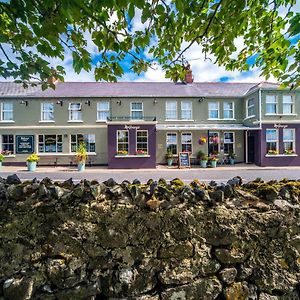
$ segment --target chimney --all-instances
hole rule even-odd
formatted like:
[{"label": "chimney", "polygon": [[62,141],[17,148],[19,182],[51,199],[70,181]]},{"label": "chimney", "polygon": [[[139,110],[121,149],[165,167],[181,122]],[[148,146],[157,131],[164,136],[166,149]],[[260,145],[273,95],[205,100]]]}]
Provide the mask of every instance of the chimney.
[{"label": "chimney", "polygon": [[59,79],[55,78],[53,75],[51,76],[47,79],[47,83],[50,84],[55,84],[59,82]]},{"label": "chimney", "polygon": [[190,65],[188,64],[185,68],[185,78],[184,82],[188,84],[194,83],[193,82],[193,76],[191,68],[190,70]]}]

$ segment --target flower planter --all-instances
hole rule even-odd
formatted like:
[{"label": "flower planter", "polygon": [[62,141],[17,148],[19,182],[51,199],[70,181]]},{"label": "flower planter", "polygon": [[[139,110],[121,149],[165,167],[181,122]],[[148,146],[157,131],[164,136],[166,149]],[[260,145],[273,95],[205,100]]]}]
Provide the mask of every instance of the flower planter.
[{"label": "flower planter", "polygon": [[230,165],[234,165],[235,163],[235,159],[231,158],[229,158]]},{"label": "flower planter", "polygon": [[77,168],[78,166],[78,171],[80,171],[80,172],[85,170],[85,163],[78,163]]},{"label": "flower planter", "polygon": [[173,162],[173,161],[172,157],[171,159],[167,159],[167,164],[168,166],[172,166]]},{"label": "flower planter", "polygon": [[200,163],[201,168],[207,168],[207,160],[201,160]]},{"label": "flower planter", "polygon": [[32,172],[36,171],[37,162],[27,162],[27,170],[31,172]]},{"label": "flower planter", "polygon": [[209,162],[211,163],[211,167],[214,168],[218,167],[217,166],[217,161],[216,160]]}]

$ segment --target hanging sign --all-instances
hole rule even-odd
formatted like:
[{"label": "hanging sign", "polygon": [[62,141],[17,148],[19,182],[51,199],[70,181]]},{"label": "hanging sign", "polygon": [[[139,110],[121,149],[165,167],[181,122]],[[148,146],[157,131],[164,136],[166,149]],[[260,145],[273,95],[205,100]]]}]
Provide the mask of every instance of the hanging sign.
[{"label": "hanging sign", "polygon": [[34,153],[34,136],[32,135],[17,135],[16,138],[16,153],[19,154],[27,154]]}]

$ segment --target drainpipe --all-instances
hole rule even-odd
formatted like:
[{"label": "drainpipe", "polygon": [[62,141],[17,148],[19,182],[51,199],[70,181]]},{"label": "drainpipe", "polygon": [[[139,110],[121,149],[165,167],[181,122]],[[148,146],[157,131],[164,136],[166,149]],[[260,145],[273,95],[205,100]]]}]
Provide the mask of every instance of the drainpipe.
[{"label": "drainpipe", "polygon": [[261,121],[262,117],[262,108],[261,93],[261,88],[259,88],[259,128],[262,129],[262,119]]},{"label": "drainpipe", "polygon": [[248,163],[248,130],[246,130],[245,133],[245,148],[246,156],[246,160],[245,161],[247,165]]}]

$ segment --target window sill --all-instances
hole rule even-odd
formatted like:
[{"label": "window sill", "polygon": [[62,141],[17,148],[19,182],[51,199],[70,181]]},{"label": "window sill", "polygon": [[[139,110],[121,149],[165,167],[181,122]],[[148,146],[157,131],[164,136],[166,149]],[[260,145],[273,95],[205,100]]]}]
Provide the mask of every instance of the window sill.
[{"label": "window sill", "polygon": [[299,155],[297,154],[266,154],[265,157],[296,157]]},{"label": "window sill", "polygon": [[15,123],[15,121],[13,120],[1,120],[0,123]]},{"label": "window sill", "polygon": [[295,113],[289,114],[282,114],[276,113],[278,114],[270,113],[266,113],[265,116],[295,116],[299,115]]},{"label": "window sill", "polygon": [[113,157],[118,158],[148,158],[151,156],[149,155],[116,155]]},{"label": "window sill", "polygon": [[175,122],[173,121],[178,122],[194,122],[194,120],[192,119],[165,119],[165,122]]},{"label": "window sill", "polygon": [[15,158],[17,156],[13,154],[11,155],[2,155],[6,158]]},{"label": "window sill", "polygon": [[97,123],[106,123],[108,121],[106,120],[96,120]]},{"label": "window sill", "polygon": [[219,119],[219,121],[223,119],[217,118],[209,118],[206,120],[218,121]]},{"label": "window sill", "polygon": [[39,123],[55,123],[55,120],[40,120]]},{"label": "window sill", "polygon": [[[41,152],[36,153],[40,156],[76,156],[76,152],[67,153],[61,152],[46,152],[48,153],[43,152]],[[98,154],[95,152],[88,152],[87,155],[94,156]]]},{"label": "window sill", "polygon": [[83,123],[83,120],[68,120],[68,123]]}]

